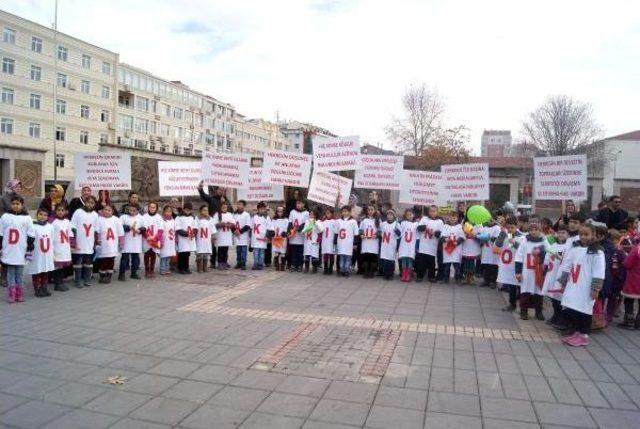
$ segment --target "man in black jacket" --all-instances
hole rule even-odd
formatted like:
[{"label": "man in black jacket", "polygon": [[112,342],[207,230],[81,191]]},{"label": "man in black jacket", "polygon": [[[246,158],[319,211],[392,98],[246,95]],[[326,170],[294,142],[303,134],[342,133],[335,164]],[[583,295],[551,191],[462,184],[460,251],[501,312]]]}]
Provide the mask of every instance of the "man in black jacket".
[{"label": "man in black jacket", "polygon": [[[209,208],[209,214],[213,217],[217,217],[219,212],[221,202],[226,201],[225,188],[221,187],[215,188],[214,192],[210,194],[204,193],[204,181],[201,181],[198,186],[198,191],[201,199],[208,204]],[[217,259],[217,248],[213,246],[210,260],[210,264],[211,268],[215,268],[215,263]]]},{"label": "man in black jacket", "polygon": [[598,212],[595,220],[606,224],[608,228],[623,229],[625,221],[628,217],[628,212],[621,208],[621,198],[617,195],[612,195],[607,202],[607,206]]}]

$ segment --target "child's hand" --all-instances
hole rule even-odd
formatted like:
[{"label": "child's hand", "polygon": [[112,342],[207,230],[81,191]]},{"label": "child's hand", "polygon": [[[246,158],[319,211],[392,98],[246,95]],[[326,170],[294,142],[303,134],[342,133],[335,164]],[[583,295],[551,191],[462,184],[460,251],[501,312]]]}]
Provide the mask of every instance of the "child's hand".
[{"label": "child's hand", "polygon": [[522,274],[516,274],[515,277],[518,282],[522,282]]},{"label": "child's hand", "polygon": [[599,295],[599,291],[597,290],[592,290],[591,294],[591,298],[594,300],[598,299]]}]

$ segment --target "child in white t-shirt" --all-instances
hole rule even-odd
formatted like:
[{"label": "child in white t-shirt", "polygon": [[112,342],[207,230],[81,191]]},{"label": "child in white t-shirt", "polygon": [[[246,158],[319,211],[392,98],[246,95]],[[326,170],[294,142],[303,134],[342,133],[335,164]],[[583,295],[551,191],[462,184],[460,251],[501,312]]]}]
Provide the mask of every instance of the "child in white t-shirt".
[{"label": "child in white t-shirt", "polygon": [[164,222],[162,217],[159,213],[159,208],[157,202],[149,202],[146,213],[142,216],[145,229],[144,240],[143,238],[142,249],[144,255],[145,277],[151,279],[154,275],[156,259],[161,249],[164,232]]},{"label": "child in white t-shirt", "polygon": [[54,290],[63,292],[69,290],[65,284],[64,286],[65,269],[72,265],[71,241],[74,237],[70,221],[67,217],[68,210],[64,204],[59,204],[56,208],[56,219],[52,222],[53,232],[53,252],[55,269],[53,274]]},{"label": "child in white t-shirt", "polygon": [[139,211],[139,206],[136,204],[129,204],[126,206],[128,213],[120,216],[124,232],[124,242],[120,261],[118,281],[125,281],[125,272],[131,270],[130,279],[140,279],[138,272],[140,265],[140,254],[142,251],[142,239],[146,230],[143,218]]},{"label": "child in white t-shirt", "polygon": [[460,283],[462,279],[461,265],[462,255],[462,246],[465,240],[465,234],[462,228],[462,225],[458,223],[458,216],[456,212],[452,212],[447,217],[447,224],[442,227],[441,239],[443,250],[443,273],[442,277],[445,284],[449,284],[451,273],[451,268],[454,267],[454,278],[456,283]]},{"label": "child in white t-shirt", "polygon": [[413,272],[413,267],[416,251],[417,229],[418,223],[414,221],[414,211],[411,209],[407,209],[404,214],[404,218],[397,227],[396,234],[399,240],[398,254],[401,276],[401,281],[405,282],[409,282],[412,280]]},{"label": "child in white t-shirt", "polygon": [[438,248],[438,244],[444,224],[443,220],[437,218],[438,214],[438,207],[434,205],[428,207],[427,216],[423,216],[419,222],[417,229],[419,236],[419,242],[415,261],[416,281],[420,283],[426,275],[430,283],[436,282],[436,263]]},{"label": "child in white t-shirt", "polygon": [[24,201],[22,197],[15,196],[11,198],[11,211],[4,213],[0,219],[0,235],[2,239],[0,242],[1,255],[0,260],[5,265],[7,272],[8,303],[24,302],[23,275],[23,270],[27,260],[27,255],[31,256],[34,248],[35,233],[32,220],[24,208]]},{"label": "child in white t-shirt", "polygon": [[289,214],[288,239],[290,254],[288,255],[291,265],[291,270],[293,271],[302,272],[304,254],[304,238],[301,231],[309,216],[308,212],[305,208],[305,204],[303,200],[297,200],[295,209],[291,210]]},{"label": "child in white t-shirt", "polygon": [[229,206],[227,202],[222,202],[220,205],[220,212],[213,216],[216,221],[216,225],[217,234],[216,239],[218,262],[218,270],[226,270],[230,268],[228,261],[228,252],[233,243],[233,232],[235,228],[236,222],[233,214],[229,212]]},{"label": "child in white t-shirt", "polygon": [[302,233],[305,239],[304,244],[304,272],[307,273],[310,271],[310,265],[312,269],[312,273],[316,274],[320,263],[320,241],[322,237],[322,229],[317,219],[322,215],[320,210],[309,211],[309,217],[306,222]]},{"label": "child in white t-shirt", "polygon": [[196,220],[192,214],[193,207],[191,203],[188,202],[184,204],[182,212],[175,218],[175,231],[177,239],[177,245],[176,243],[178,260],[177,268],[179,274],[191,274],[190,267],[190,253],[196,251],[196,245],[195,238],[197,235],[197,227]]},{"label": "child in white t-shirt", "polygon": [[516,278],[520,284],[521,293],[520,296],[520,315],[522,320],[528,320],[528,308],[534,308],[535,312],[535,316],[537,320],[544,320],[543,309],[544,262],[545,256],[549,248],[548,242],[542,233],[540,223],[538,218],[532,217],[529,220],[529,231],[522,241],[516,253]]},{"label": "child in white t-shirt", "polygon": [[266,253],[268,239],[270,235],[269,231],[271,228],[271,220],[267,214],[267,205],[263,202],[259,202],[257,205],[257,212],[251,219],[251,246],[253,250],[253,270],[263,270],[265,266],[265,251]]},{"label": "child in white t-shirt", "polygon": [[34,291],[36,297],[47,297],[52,295],[48,290],[49,273],[54,270],[53,251],[52,245],[53,227],[48,221],[49,212],[44,208],[38,208],[36,215],[36,220],[33,225],[35,244],[31,259],[27,265],[27,274],[31,274]]},{"label": "child in white t-shirt", "polygon": [[216,231],[215,222],[212,217],[209,216],[209,210],[208,205],[202,205],[199,210],[200,214],[199,218],[197,219],[196,254],[196,258],[197,272],[209,272],[208,264],[212,253],[214,237]]},{"label": "child in white t-shirt", "polygon": [[480,225],[473,226],[466,222],[463,226],[463,230],[465,234],[465,240],[462,246],[462,270],[465,284],[469,285],[473,283],[477,264],[481,253],[481,244],[478,236],[481,232],[483,227]]},{"label": "child in white t-shirt", "polygon": [[94,210],[96,202],[94,196],[89,196],[83,200],[84,204],[82,208],[76,210],[71,219],[71,225],[74,230],[74,234],[75,239],[72,248],[72,259],[74,271],[74,284],[76,288],[90,287],[93,269],[93,261],[98,215]]},{"label": "child in white t-shirt", "polygon": [[284,271],[286,263],[287,239],[287,235],[289,220],[285,215],[285,208],[282,206],[276,206],[275,215],[270,224],[270,231],[272,246],[273,263],[275,267],[276,271]]},{"label": "child in white t-shirt", "polygon": [[328,275],[334,274],[333,273],[335,262],[335,229],[334,225],[335,221],[334,210],[333,208],[326,208],[321,222],[322,230],[321,249],[323,269],[323,274]]},{"label": "child in white t-shirt", "polygon": [[359,227],[361,238],[361,252],[360,256],[364,278],[374,278],[376,272],[378,267],[378,257],[380,250],[380,221],[377,215],[375,205],[368,205],[367,210],[366,217],[361,220]]},{"label": "child in white t-shirt", "polygon": [[395,232],[398,226],[396,219],[395,212],[390,208],[386,213],[386,221],[380,224],[380,255],[379,262],[381,266],[383,276],[385,280],[391,280],[394,275],[398,244],[398,239]]},{"label": "child in white t-shirt", "polygon": [[343,276],[348,277],[351,272],[351,263],[353,252],[354,239],[359,233],[357,221],[351,217],[351,208],[348,206],[344,206],[341,210],[342,217],[334,223],[335,232],[337,237],[337,241],[336,245],[339,261],[339,273]]},{"label": "child in white t-shirt", "polygon": [[236,247],[236,264],[235,269],[246,270],[246,267],[251,227],[251,215],[245,210],[246,206],[246,202],[243,200],[239,200],[236,205],[236,212],[233,216],[235,224],[234,231],[234,243]]},{"label": "child in white t-shirt", "polygon": [[111,283],[115,263],[115,259],[124,244],[124,229],[121,220],[114,215],[115,209],[111,204],[103,206],[102,215],[98,219],[96,229],[97,234],[96,251],[97,262],[100,276],[99,283],[107,284]]},{"label": "child in white t-shirt", "polygon": [[162,245],[160,249],[160,268],[159,266],[160,275],[166,275],[170,274],[171,259],[176,256],[176,240],[175,221],[173,215],[173,209],[171,205],[165,205],[163,208],[163,228],[164,232],[163,234]]},{"label": "child in white t-shirt", "polygon": [[520,291],[519,283],[515,275],[515,256],[522,237],[522,235],[518,230],[517,226],[518,222],[516,218],[512,216],[506,219],[504,227],[498,236],[495,242],[496,248],[500,251],[498,261],[498,272],[497,281],[509,294],[509,304],[501,310],[511,312],[516,309]]}]

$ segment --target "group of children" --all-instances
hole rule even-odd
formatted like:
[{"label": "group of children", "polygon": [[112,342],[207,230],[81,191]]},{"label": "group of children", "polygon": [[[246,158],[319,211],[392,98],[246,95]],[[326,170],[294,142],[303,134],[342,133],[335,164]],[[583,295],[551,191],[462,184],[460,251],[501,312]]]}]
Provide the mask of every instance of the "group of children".
[{"label": "group of children", "polygon": [[599,323],[605,326],[614,317],[624,296],[624,327],[640,329],[640,312],[635,314],[636,303],[640,297],[640,256],[633,225],[625,232],[609,231],[601,224],[586,222],[577,214],[554,230],[549,222],[532,217],[497,216],[485,225],[472,225],[461,220],[455,211],[441,218],[436,206],[429,207],[423,216],[412,209],[406,210],[400,219],[389,206],[383,213],[373,205],[366,207],[358,220],[353,218],[351,206],[341,207],[338,217],[333,208],[307,210],[304,200],[299,200],[287,216],[284,207],[278,206],[270,218],[265,202],[258,203],[255,215],[248,214],[245,201],[238,201],[234,212],[227,202],[222,202],[218,213],[209,213],[209,207],[203,204],[195,215],[191,203],[185,203],[177,217],[170,205],[159,211],[158,203],[150,202],[144,215],[136,204],[129,204],[119,218],[111,205],[103,206],[99,214],[95,210],[96,201],[92,196],[68,219],[66,206],[56,206],[53,222],[46,210],[38,209],[35,222],[29,216],[20,197],[13,197],[10,210],[0,218],[1,260],[6,270],[9,302],[23,302],[23,268],[31,275],[36,297],[49,296],[48,285],[51,281],[56,291],[66,291],[65,274],[72,266],[75,287],[90,287],[95,263],[98,269],[100,283],[110,283],[119,257],[118,280],[125,280],[127,271],[132,279],[139,279],[140,255],[144,258],[145,277],[153,277],[158,257],[160,275],[168,275],[174,267],[181,274],[190,274],[190,255],[195,252],[197,272],[208,272],[210,265],[222,270],[229,269],[229,247],[236,246],[236,269],[246,269],[249,250],[253,253],[253,270],[263,270],[267,264],[265,257],[268,252],[276,270],[317,273],[322,265],[325,274],[350,275],[355,264],[366,279],[378,275],[391,281],[398,263],[401,281],[423,280],[471,284],[480,269],[484,278],[483,285],[493,287],[499,282],[509,294],[509,305],[503,310],[512,312],[519,306],[521,319],[528,319],[529,309],[534,309],[536,319],[543,320],[543,298],[549,297],[554,312],[548,323],[570,333],[564,339],[570,345],[587,345],[595,307]]}]

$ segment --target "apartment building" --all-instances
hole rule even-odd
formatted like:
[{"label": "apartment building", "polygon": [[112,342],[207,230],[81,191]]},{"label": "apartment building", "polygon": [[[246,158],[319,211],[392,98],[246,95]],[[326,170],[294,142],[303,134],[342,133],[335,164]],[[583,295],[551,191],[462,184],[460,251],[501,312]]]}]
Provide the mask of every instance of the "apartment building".
[{"label": "apartment building", "polygon": [[490,157],[496,157],[511,156],[512,135],[510,130],[484,130],[481,139],[481,156]]},{"label": "apartment building", "polygon": [[0,56],[2,63],[0,78],[1,95],[0,112],[0,173],[3,183],[10,177],[19,177],[35,196],[40,195],[45,182],[69,182],[73,177],[73,153],[97,151],[100,143],[112,141],[116,138],[113,123],[116,101],[116,76],[118,60],[117,54],[0,10],[0,23],[2,38],[0,42]]},{"label": "apartment building", "polygon": [[278,124],[262,119],[248,119],[240,114],[236,114],[234,121],[234,125],[240,153],[241,152],[257,156],[262,156],[265,150],[279,150],[288,151],[292,150],[293,145],[291,143],[282,132]]},{"label": "apartment building", "polygon": [[336,137],[336,135],[330,131],[321,127],[312,124],[300,122],[295,120],[293,121],[284,121],[278,122],[281,131],[284,135],[291,145],[291,150],[297,152],[312,153],[312,143],[314,138],[332,137]]},{"label": "apartment building", "polygon": [[218,150],[232,152],[238,149],[235,136],[234,121],[236,114],[233,106],[191,89],[186,85],[178,81],[168,81],[157,77],[150,73],[127,64],[121,64],[119,68],[118,81],[118,100],[116,126],[117,134],[115,144],[123,147],[188,156],[200,156],[206,146],[215,146]]}]

